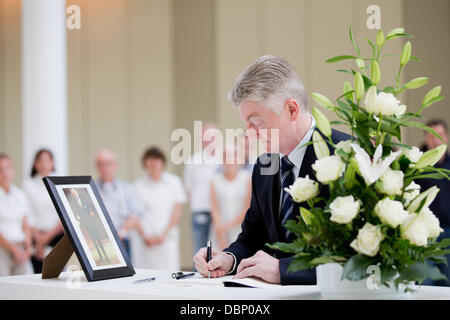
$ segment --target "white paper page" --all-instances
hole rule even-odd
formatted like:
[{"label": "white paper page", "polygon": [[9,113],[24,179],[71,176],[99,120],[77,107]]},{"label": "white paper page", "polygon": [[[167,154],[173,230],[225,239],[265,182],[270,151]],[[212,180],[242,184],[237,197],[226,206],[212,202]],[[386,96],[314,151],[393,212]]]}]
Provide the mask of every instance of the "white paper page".
[{"label": "white paper page", "polygon": [[209,279],[204,277],[197,273],[196,276],[192,278],[189,278],[177,280],[171,280],[170,284],[185,286],[224,286],[224,282],[231,282],[243,284],[249,286],[256,288],[273,288],[281,286],[277,284],[270,284],[260,279],[255,278],[233,279],[233,275],[217,278],[213,278]]}]

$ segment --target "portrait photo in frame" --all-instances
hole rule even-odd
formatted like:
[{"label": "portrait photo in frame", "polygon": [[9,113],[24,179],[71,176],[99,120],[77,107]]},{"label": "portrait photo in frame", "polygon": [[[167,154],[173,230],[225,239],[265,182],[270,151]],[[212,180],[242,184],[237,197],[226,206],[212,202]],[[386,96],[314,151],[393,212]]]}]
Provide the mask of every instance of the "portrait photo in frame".
[{"label": "portrait photo in frame", "polygon": [[50,177],[42,178],[47,189],[65,230],[65,235],[69,241],[79,261],[88,281],[102,280],[135,275],[134,269],[118,234],[106,209],[92,177],[88,176],[69,176],[65,177]]}]

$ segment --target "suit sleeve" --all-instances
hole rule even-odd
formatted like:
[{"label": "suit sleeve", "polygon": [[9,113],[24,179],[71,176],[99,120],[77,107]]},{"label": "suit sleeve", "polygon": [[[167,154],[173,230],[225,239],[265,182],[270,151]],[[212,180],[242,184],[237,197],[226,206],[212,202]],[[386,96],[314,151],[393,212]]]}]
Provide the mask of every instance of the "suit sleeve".
[{"label": "suit sleeve", "polygon": [[[252,256],[259,250],[265,249],[265,243],[269,242],[268,238],[267,231],[255,189],[255,180],[257,180],[257,176],[256,171],[258,167],[257,163],[254,167],[252,177],[252,191],[250,207],[247,211],[243,222],[241,226],[242,230],[236,241],[232,243],[229,247],[222,251],[232,253],[236,259],[235,265],[238,266],[241,260]],[[236,270],[235,270],[230,274],[234,274]]]},{"label": "suit sleeve", "polygon": [[298,271],[294,272],[287,272],[290,263],[293,261],[294,257],[288,257],[286,258],[282,258],[279,260],[280,276],[282,285],[316,285],[316,273],[315,269],[311,269]]}]

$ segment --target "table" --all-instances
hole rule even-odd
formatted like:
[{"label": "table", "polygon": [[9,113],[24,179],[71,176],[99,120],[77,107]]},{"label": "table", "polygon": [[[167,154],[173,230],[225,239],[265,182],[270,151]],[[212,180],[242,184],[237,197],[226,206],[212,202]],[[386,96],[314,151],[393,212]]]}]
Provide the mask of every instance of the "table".
[{"label": "table", "polygon": [[[0,299],[65,299],[69,300],[86,299],[98,299],[102,300],[117,299],[129,299],[140,300],[145,299],[162,300],[268,300],[291,299],[306,299],[311,300],[322,299],[316,286],[278,286],[271,288],[228,288],[217,286],[199,286],[193,287],[174,284],[170,277],[171,271],[137,269],[135,276],[94,282],[88,282],[81,271],[63,272],[58,279],[41,279],[41,274],[5,277],[0,277]],[[419,291],[407,299],[450,299],[450,287],[440,287],[422,286]],[[156,276],[155,282],[137,284],[133,284],[133,281]]]}]

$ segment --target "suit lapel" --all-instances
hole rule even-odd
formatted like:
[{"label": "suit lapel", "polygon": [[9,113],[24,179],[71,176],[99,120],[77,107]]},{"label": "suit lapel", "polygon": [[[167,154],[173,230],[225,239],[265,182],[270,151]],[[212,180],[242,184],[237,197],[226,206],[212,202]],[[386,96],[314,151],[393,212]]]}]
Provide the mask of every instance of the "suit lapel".
[{"label": "suit lapel", "polygon": [[[269,237],[272,243],[279,241],[278,230],[277,226],[278,226],[279,205],[281,186],[280,184],[279,169],[275,174],[267,176],[266,183],[267,183],[268,199],[267,211],[263,215],[265,219],[266,224],[268,231]],[[271,161],[278,161],[279,166],[279,155],[275,154],[272,154],[273,157]],[[263,205],[262,209],[264,212],[266,208]]]}]

